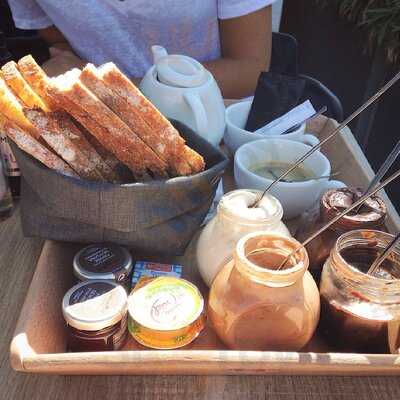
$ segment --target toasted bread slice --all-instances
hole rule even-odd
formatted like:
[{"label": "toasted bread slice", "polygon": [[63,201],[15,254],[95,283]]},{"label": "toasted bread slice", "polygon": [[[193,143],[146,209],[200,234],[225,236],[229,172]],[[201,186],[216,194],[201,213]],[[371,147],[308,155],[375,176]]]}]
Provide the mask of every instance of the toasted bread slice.
[{"label": "toasted bread slice", "polygon": [[45,111],[49,111],[48,107],[45,104],[37,94],[36,94],[25,80],[19,71],[17,65],[14,61],[11,61],[2,66],[1,70],[2,72],[2,76],[4,80],[8,86],[23,103],[27,106],[31,108],[39,108]]},{"label": "toasted bread slice", "polygon": [[20,72],[25,80],[31,87],[34,91],[41,99],[46,106],[49,111],[54,111],[58,110],[57,104],[47,93],[46,89],[48,85],[50,79],[40,66],[36,62],[31,55],[27,55],[18,61],[18,68]]},{"label": "toasted bread slice", "polygon": [[171,136],[172,142],[163,136],[159,136],[145,121],[140,109],[136,107],[132,107],[118,91],[113,89],[113,85],[107,85],[98,72],[96,67],[89,63],[82,71],[80,75],[80,80],[104,103],[117,115],[164,161],[168,164],[171,175],[188,175],[192,172],[190,165],[181,156],[184,152],[184,141],[179,135]]},{"label": "toasted bread slice", "polygon": [[26,109],[24,112],[29,121],[41,131],[41,136],[52,149],[79,174],[80,177],[91,181],[105,181],[104,177],[97,170],[93,162],[91,162],[81,150],[70,138],[70,133],[66,131],[61,122],[64,112],[57,112],[45,113],[39,109]]},{"label": "toasted bread slice", "polygon": [[39,139],[40,133],[27,119],[24,114],[22,105],[12,92],[0,75],[0,110],[9,120],[13,121],[23,129],[34,137]]},{"label": "toasted bread slice", "polygon": [[71,103],[82,112],[89,113],[91,118],[100,126],[106,129],[108,133],[107,138],[98,132],[94,133],[88,126],[85,126],[97,139],[111,151],[126,165],[130,168],[135,175],[142,175],[146,170],[146,168],[152,172],[155,177],[166,177],[166,165],[137,135],[91,92],[77,79],[77,73],[79,76],[80,70],[69,72],[53,80],[55,91],[55,95],[66,96]]},{"label": "toasted bread slice", "polygon": [[76,177],[79,177],[72,168],[59,157],[51,152],[34,138],[15,123],[0,113],[0,124],[5,133],[18,147],[32,156],[41,162],[49,168],[53,169],[65,175]]},{"label": "toasted bread slice", "polygon": [[[166,145],[168,154],[168,162],[177,169],[183,166],[182,160],[186,160],[187,153],[184,148],[184,140],[173,126],[139,90],[113,63],[106,63],[98,69],[99,77],[131,107],[132,114],[135,109],[135,114],[141,118],[150,129],[146,134],[150,141],[149,137],[156,142],[157,138],[161,148]],[[123,113],[119,110],[123,119],[129,120],[126,112]],[[202,156],[198,155],[199,160],[195,165],[201,165]],[[201,172],[198,170],[192,170],[192,173]],[[135,123],[130,118],[131,124]],[[192,153],[192,158],[196,155]],[[186,171],[182,171],[186,175]]]},{"label": "toasted bread slice", "polygon": [[205,168],[205,162],[202,156],[201,156],[194,150],[188,146],[185,146],[185,158],[191,167],[193,172],[194,173],[198,173],[204,170]]}]

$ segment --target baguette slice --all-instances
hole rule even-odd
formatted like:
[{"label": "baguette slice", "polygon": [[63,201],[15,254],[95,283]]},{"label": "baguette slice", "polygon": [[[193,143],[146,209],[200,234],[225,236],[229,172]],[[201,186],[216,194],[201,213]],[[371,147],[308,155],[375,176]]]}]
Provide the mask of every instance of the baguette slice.
[{"label": "baguette slice", "polygon": [[31,55],[27,55],[18,61],[18,68],[26,82],[29,84],[36,94],[40,97],[42,101],[46,106],[48,111],[56,111],[59,109],[57,104],[47,93],[47,89],[50,79],[40,66],[36,62]]},{"label": "baguette slice", "polygon": [[52,80],[53,84],[55,96],[65,96],[77,108],[82,112],[89,113],[91,118],[100,126],[108,132],[107,138],[98,130],[94,131],[89,127],[84,125],[102,144],[116,155],[116,157],[131,169],[135,176],[140,176],[146,174],[146,168],[152,172],[155,177],[167,177],[166,165],[137,135],[91,92],[79,81],[78,77],[80,70],[69,72]]},{"label": "baguette slice", "polygon": [[155,132],[145,121],[142,113],[140,109],[136,107],[132,107],[120,93],[118,90],[114,90],[114,85],[107,85],[100,75],[96,67],[89,63],[82,71],[80,75],[80,80],[86,86],[104,103],[117,115],[164,161],[168,164],[170,173],[175,176],[178,175],[190,175],[192,171],[191,167],[183,157],[184,153],[184,141],[176,131],[176,135],[171,135],[169,140]]},{"label": "baguette slice", "polygon": [[80,177],[91,181],[105,181],[104,178],[96,168],[95,164],[88,159],[79,146],[76,145],[70,138],[70,133],[66,131],[61,123],[63,116],[63,112],[57,112],[45,113],[39,109],[25,109],[24,112],[29,121],[40,130],[41,136],[52,149],[79,174]]},{"label": "baguette slice", "polygon": [[0,110],[9,120],[13,121],[18,125],[25,131],[37,139],[41,138],[40,137],[40,133],[28,120],[25,116],[23,111],[23,107],[19,101],[11,91],[1,76],[0,78]]},{"label": "baguette slice", "polygon": [[[172,125],[157,109],[148,99],[144,97],[137,87],[112,63],[107,63],[98,68],[99,77],[128,104],[130,108],[137,110],[142,120],[147,124],[155,138],[162,144],[166,144],[169,156],[168,161],[177,168],[181,165],[182,159],[188,162],[186,158],[188,155],[186,150],[184,150],[184,141],[177,131]],[[193,162],[191,173],[196,173],[202,170],[193,169],[193,165],[199,167],[204,166],[204,161],[200,155],[193,151],[190,156]],[[127,118],[126,112],[122,118]],[[194,163],[194,158],[198,159]]]},{"label": "baguette slice", "polygon": [[32,156],[41,162],[49,168],[53,169],[67,176],[78,177],[74,170],[59,157],[51,152],[45,147],[39,143],[36,139],[22,129],[16,124],[0,113],[0,125],[5,133],[18,147]]},{"label": "baguette slice", "polygon": [[33,91],[29,85],[25,80],[19,71],[17,65],[14,61],[12,61],[5,64],[1,69],[3,78],[6,83],[12,90],[15,94],[27,107],[34,108],[39,108],[45,111],[49,111],[48,107],[45,104],[37,94]]}]

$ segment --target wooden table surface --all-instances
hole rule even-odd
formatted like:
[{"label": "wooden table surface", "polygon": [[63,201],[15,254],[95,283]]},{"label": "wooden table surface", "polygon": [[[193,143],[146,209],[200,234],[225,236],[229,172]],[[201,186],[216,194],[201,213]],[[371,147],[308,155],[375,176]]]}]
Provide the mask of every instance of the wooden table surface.
[{"label": "wooden table surface", "polygon": [[27,399],[31,400],[86,399],[106,400],[123,399],[176,399],[181,398],[193,400],[198,399],[253,399],[298,399],[302,400],[327,399],[340,399],[377,400],[400,399],[400,377],[360,377],[264,376],[152,376],[108,377],[102,376],[94,377],[48,376],[17,373],[12,370],[9,364],[9,345],[43,242],[37,239],[23,238],[18,211],[10,218],[0,223],[0,256],[1,270],[0,287],[1,299],[0,337],[1,349],[0,399],[9,400]]}]

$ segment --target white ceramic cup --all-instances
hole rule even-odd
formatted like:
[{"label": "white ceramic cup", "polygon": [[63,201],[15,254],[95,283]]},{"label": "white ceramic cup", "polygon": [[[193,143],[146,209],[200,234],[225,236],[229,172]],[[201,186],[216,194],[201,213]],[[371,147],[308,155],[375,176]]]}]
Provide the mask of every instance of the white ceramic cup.
[{"label": "white ceramic cup", "polygon": [[[291,140],[279,139],[265,139],[248,143],[240,147],[235,155],[234,164],[234,173],[236,185],[242,189],[250,189],[265,190],[272,182],[272,180],[258,175],[252,172],[250,169],[256,167],[268,162],[278,162],[293,163],[311,149],[309,145]],[[342,182],[325,178],[321,179],[311,180],[300,182],[279,182],[271,189],[270,194],[278,198],[283,207],[284,213],[283,218],[290,219],[299,216],[305,211],[311,208],[320,198],[325,191],[332,188],[339,188],[347,186]],[[331,166],[329,160],[319,150],[307,158],[303,163],[304,167],[312,171],[315,177],[328,176],[331,174]]]},{"label": "white ceramic cup", "polygon": [[282,135],[269,135],[267,136],[251,132],[244,129],[250,111],[252,100],[248,100],[233,104],[226,108],[225,114],[226,126],[224,137],[224,142],[231,153],[234,155],[238,148],[244,144],[255,140],[281,138],[288,140],[293,140],[302,142],[313,146],[319,143],[318,138],[310,134],[305,134],[305,124],[303,124],[295,131]]}]

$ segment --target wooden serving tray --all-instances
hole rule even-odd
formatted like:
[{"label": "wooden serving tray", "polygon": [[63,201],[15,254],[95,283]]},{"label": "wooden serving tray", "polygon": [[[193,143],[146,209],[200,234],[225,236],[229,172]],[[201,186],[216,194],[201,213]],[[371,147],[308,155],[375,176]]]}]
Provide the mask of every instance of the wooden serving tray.
[{"label": "wooden serving tray", "polygon": [[[83,245],[47,241],[44,246],[23,307],[10,348],[11,365],[15,370],[34,373],[59,374],[103,374],[118,375],[129,374],[224,375],[254,374],[305,375],[391,375],[400,374],[400,355],[380,354],[373,355],[348,353],[337,353],[324,342],[317,332],[312,340],[302,352],[236,351],[227,350],[208,325],[196,341],[182,350],[146,350],[130,337],[123,351],[83,353],[67,353],[65,325],[61,310],[61,304],[64,293],[75,283],[72,271],[72,260],[74,255]],[[343,171],[338,178],[350,185],[365,186],[374,174],[372,170],[349,130],[345,129],[342,134],[334,139],[324,151],[330,160],[334,171]],[[184,265],[184,277],[196,284],[206,297],[207,290],[198,273],[195,257],[196,236],[183,257],[168,259],[145,257],[146,260],[178,263]],[[385,194],[381,193],[387,202],[389,216],[387,226],[390,231],[400,231],[400,218]],[[321,120],[314,127],[321,139],[333,128],[334,120]],[[229,170],[223,180],[226,188],[232,188],[232,177]]]}]

